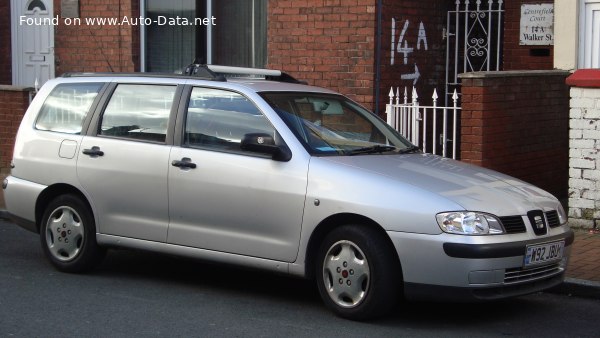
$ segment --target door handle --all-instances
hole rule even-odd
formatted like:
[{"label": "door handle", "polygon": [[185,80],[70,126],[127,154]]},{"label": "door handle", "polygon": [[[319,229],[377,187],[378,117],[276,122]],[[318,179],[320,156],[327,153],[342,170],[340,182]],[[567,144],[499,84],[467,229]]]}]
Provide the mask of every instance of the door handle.
[{"label": "door handle", "polygon": [[92,157],[104,156],[104,152],[100,150],[101,149],[97,146],[94,146],[90,149],[84,149],[82,152],[83,154],[88,155]]},{"label": "door handle", "polygon": [[180,168],[187,168],[194,169],[198,166],[195,163],[191,162],[191,159],[186,157],[185,157],[180,160],[176,160],[172,161],[172,166],[174,166]]}]

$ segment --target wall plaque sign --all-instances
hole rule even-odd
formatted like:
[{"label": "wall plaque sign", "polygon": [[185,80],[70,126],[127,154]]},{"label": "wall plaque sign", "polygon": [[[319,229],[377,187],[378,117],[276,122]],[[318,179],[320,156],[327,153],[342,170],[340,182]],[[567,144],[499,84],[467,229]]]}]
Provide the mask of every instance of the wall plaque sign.
[{"label": "wall plaque sign", "polygon": [[521,6],[520,29],[520,45],[554,45],[554,33],[553,29],[554,23],[554,3],[548,3],[546,4],[524,4]]},{"label": "wall plaque sign", "polygon": [[61,17],[64,18],[78,18],[79,16],[79,0],[61,0]]}]

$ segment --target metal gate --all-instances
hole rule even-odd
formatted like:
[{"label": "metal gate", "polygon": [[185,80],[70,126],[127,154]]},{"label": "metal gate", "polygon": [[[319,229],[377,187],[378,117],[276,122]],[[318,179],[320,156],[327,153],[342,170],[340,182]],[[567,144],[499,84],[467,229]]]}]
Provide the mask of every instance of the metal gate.
[{"label": "metal gate", "polygon": [[460,84],[458,80],[458,74],[467,72],[484,71],[496,71],[501,70],[503,12],[503,0],[455,0],[455,10],[447,12],[447,27],[442,34],[446,40],[446,71],[445,104],[447,105],[455,89],[460,93]]},{"label": "metal gate", "polygon": [[407,87],[404,88],[403,102],[400,91],[400,87],[397,87],[395,93],[393,86],[389,93],[389,102],[386,106],[387,123],[399,132],[410,141],[421,148],[425,152],[455,159],[459,159],[458,129],[461,109],[458,105],[458,95],[455,90],[452,96],[453,102],[451,106],[437,106],[438,94],[434,88],[432,98],[433,102],[432,106],[422,105],[418,102],[419,95],[413,86],[411,98],[409,101]]}]

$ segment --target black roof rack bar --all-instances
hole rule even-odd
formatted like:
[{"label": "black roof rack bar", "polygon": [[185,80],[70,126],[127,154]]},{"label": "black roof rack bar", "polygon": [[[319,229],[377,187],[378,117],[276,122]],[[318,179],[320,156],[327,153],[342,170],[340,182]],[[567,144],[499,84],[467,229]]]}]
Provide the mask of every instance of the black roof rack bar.
[{"label": "black roof rack bar", "polygon": [[192,76],[202,76],[207,77],[213,75],[215,80],[224,81],[220,78],[262,78],[266,80],[302,84],[306,84],[306,82],[298,80],[288,74],[278,70],[256,68],[236,67],[215,65],[199,64],[191,64],[184,69],[184,74]]},{"label": "black roof rack bar", "polygon": [[222,75],[218,74],[204,65],[196,64],[189,64],[183,71],[183,75],[191,76],[218,81],[226,81],[226,78]]}]

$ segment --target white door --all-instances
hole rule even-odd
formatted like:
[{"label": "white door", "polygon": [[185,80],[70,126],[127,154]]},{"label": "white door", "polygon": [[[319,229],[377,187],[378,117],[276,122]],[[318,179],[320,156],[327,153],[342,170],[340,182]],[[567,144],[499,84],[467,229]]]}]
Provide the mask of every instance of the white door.
[{"label": "white door", "polygon": [[12,22],[12,57],[13,85],[34,87],[37,78],[39,86],[55,76],[54,61],[54,26],[57,22],[53,22],[53,0],[11,0]]},{"label": "white door", "polygon": [[600,68],[600,0],[582,0],[580,20],[579,57],[579,68]]}]

